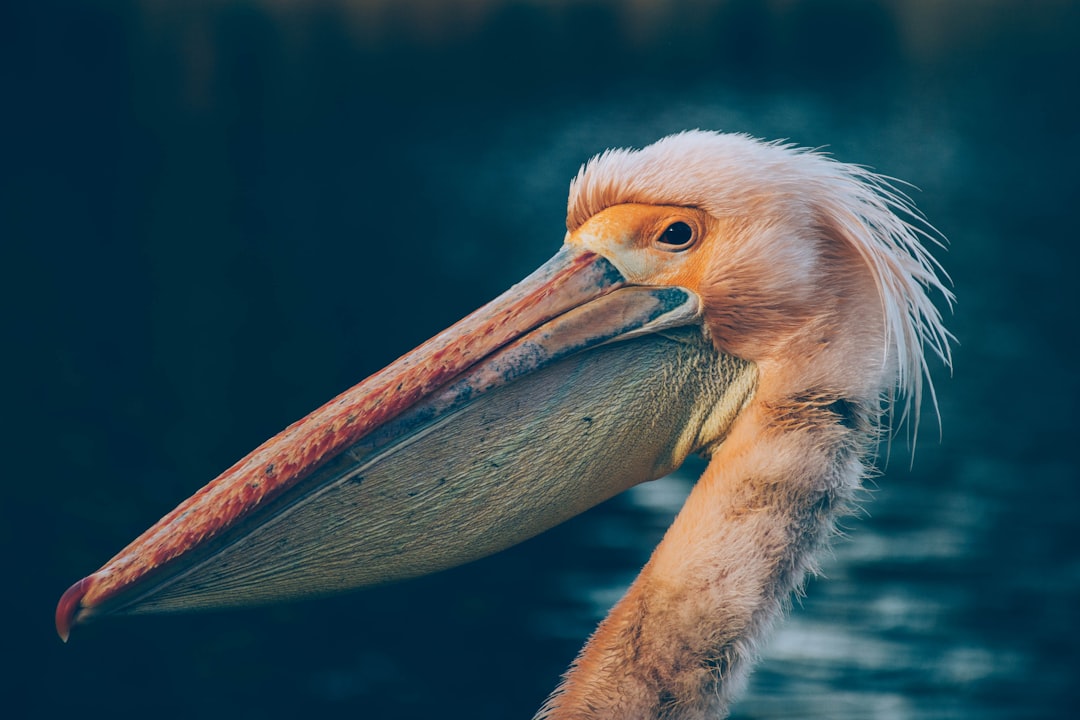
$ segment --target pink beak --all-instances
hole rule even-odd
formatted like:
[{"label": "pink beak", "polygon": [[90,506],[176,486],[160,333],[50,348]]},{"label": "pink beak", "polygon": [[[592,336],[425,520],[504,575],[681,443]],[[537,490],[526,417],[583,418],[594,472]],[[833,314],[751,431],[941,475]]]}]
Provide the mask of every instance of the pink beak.
[{"label": "pink beak", "polygon": [[[393,468],[399,479],[378,486],[378,474],[390,455],[405,447],[428,466],[465,461],[447,458],[447,443],[458,437],[442,429],[456,413],[475,425],[481,421],[461,411],[478,399],[571,355],[611,342],[697,322],[700,306],[695,294],[680,288],[629,287],[611,262],[596,254],[565,247],[538,270],[498,298],[263,443],[151,527],[94,574],[80,580],[64,593],[56,610],[56,629],[65,642],[73,627],[92,618],[110,614],[235,605],[336,590],[429,572],[493,552],[538,532],[648,476],[620,479],[572,502],[569,511],[549,512],[547,495],[528,508],[531,516],[543,516],[531,525],[499,520],[507,530],[476,529],[468,549],[439,548],[429,528],[412,535],[383,518],[412,518],[419,512],[431,522],[462,522],[477,510],[449,503],[474,491],[468,484],[439,483],[419,498],[393,490],[419,471]],[[537,399],[536,413],[562,413],[564,400]],[[651,463],[647,475],[657,476],[682,460],[680,456]],[[379,541],[382,549],[365,551],[362,545]],[[506,517],[519,517],[508,499]],[[320,562],[298,569],[317,554]]]}]

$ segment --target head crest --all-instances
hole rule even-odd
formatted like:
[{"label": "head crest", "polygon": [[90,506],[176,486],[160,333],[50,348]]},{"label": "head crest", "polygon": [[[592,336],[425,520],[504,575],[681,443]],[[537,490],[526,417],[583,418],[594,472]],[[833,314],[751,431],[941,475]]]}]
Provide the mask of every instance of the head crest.
[{"label": "head crest", "polygon": [[884,314],[885,361],[893,360],[897,369],[896,387],[904,401],[900,424],[909,418],[917,425],[925,381],[936,411],[937,405],[924,350],[928,348],[951,368],[950,334],[944,327],[940,313],[929,295],[936,290],[951,308],[954,297],[943,281],[944,270],[925,248],[924,240],[942,246],[943,238],[915,208],[911,200],[887,178],[861,167],[838,162],[819,152],[776,142],[768,143],[740,134],[691,131],[667,137],[640,150],[618,149],[606,151],[585,163],[571,182],[566,225],[571,232],[601,210],[623,203],[665,204],[698,207],[719,218],[742,213],[766,189],[771,195],[791,197],[818,217],[825,217],[841,239],[858,253],[874,277]]}]

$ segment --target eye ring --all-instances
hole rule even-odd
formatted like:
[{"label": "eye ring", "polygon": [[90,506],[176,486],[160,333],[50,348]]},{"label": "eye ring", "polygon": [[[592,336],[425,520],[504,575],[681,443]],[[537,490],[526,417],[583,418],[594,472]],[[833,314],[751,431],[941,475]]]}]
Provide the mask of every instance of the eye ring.
[{"label": "eye ring", "polygon": [[696,239],[695,229],[688,223],[682,220],[678,220],[669,224],[657,237],[655,242],[661,249],[669,251],[682,251],[693,245]]}]

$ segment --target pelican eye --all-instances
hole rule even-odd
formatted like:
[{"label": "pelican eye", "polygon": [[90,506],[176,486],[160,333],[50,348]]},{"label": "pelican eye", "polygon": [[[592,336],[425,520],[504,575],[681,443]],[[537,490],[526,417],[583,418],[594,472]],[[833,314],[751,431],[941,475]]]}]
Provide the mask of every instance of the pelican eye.
[{"label": "pelican eye", "polygon": [[694,232],[691,226],[685,222],[677,221],[670,224],[660,235],[656,240],[664,249],[671,250],[680,250],[685,249],[693,243],[694,237]]}]

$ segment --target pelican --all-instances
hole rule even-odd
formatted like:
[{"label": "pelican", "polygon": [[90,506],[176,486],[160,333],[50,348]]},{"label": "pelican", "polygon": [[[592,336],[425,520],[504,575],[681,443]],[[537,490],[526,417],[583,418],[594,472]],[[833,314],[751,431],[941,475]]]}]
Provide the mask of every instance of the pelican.
[{"label": "pelican", "polygon": [[632,585],[596,630],[536,717],[551,720],[577,718],[692,719],[724,717],[747,677],[762,640],[802,581],[865,477],[889,417],[917,422],[925,386],[934,402],[927,355],[950,365],[950,337],[931,295],[953,302],[944,272],[923,243],[938,237],[906,197],[882,176],[809,150],[734,134],[690,130],[639,149],[608,150],[586,162],[570,184],[565,241],[553,258],[504,294],[265,442],[173,510],[98,570],[70,587],[56,607],[56,628],[65,642],[73,627],[108,615],[240,606],[335,592],[426,574],[477,559],[527,539],[636,484],[659,478],[696,453],[708,463],[674,522]]}]

